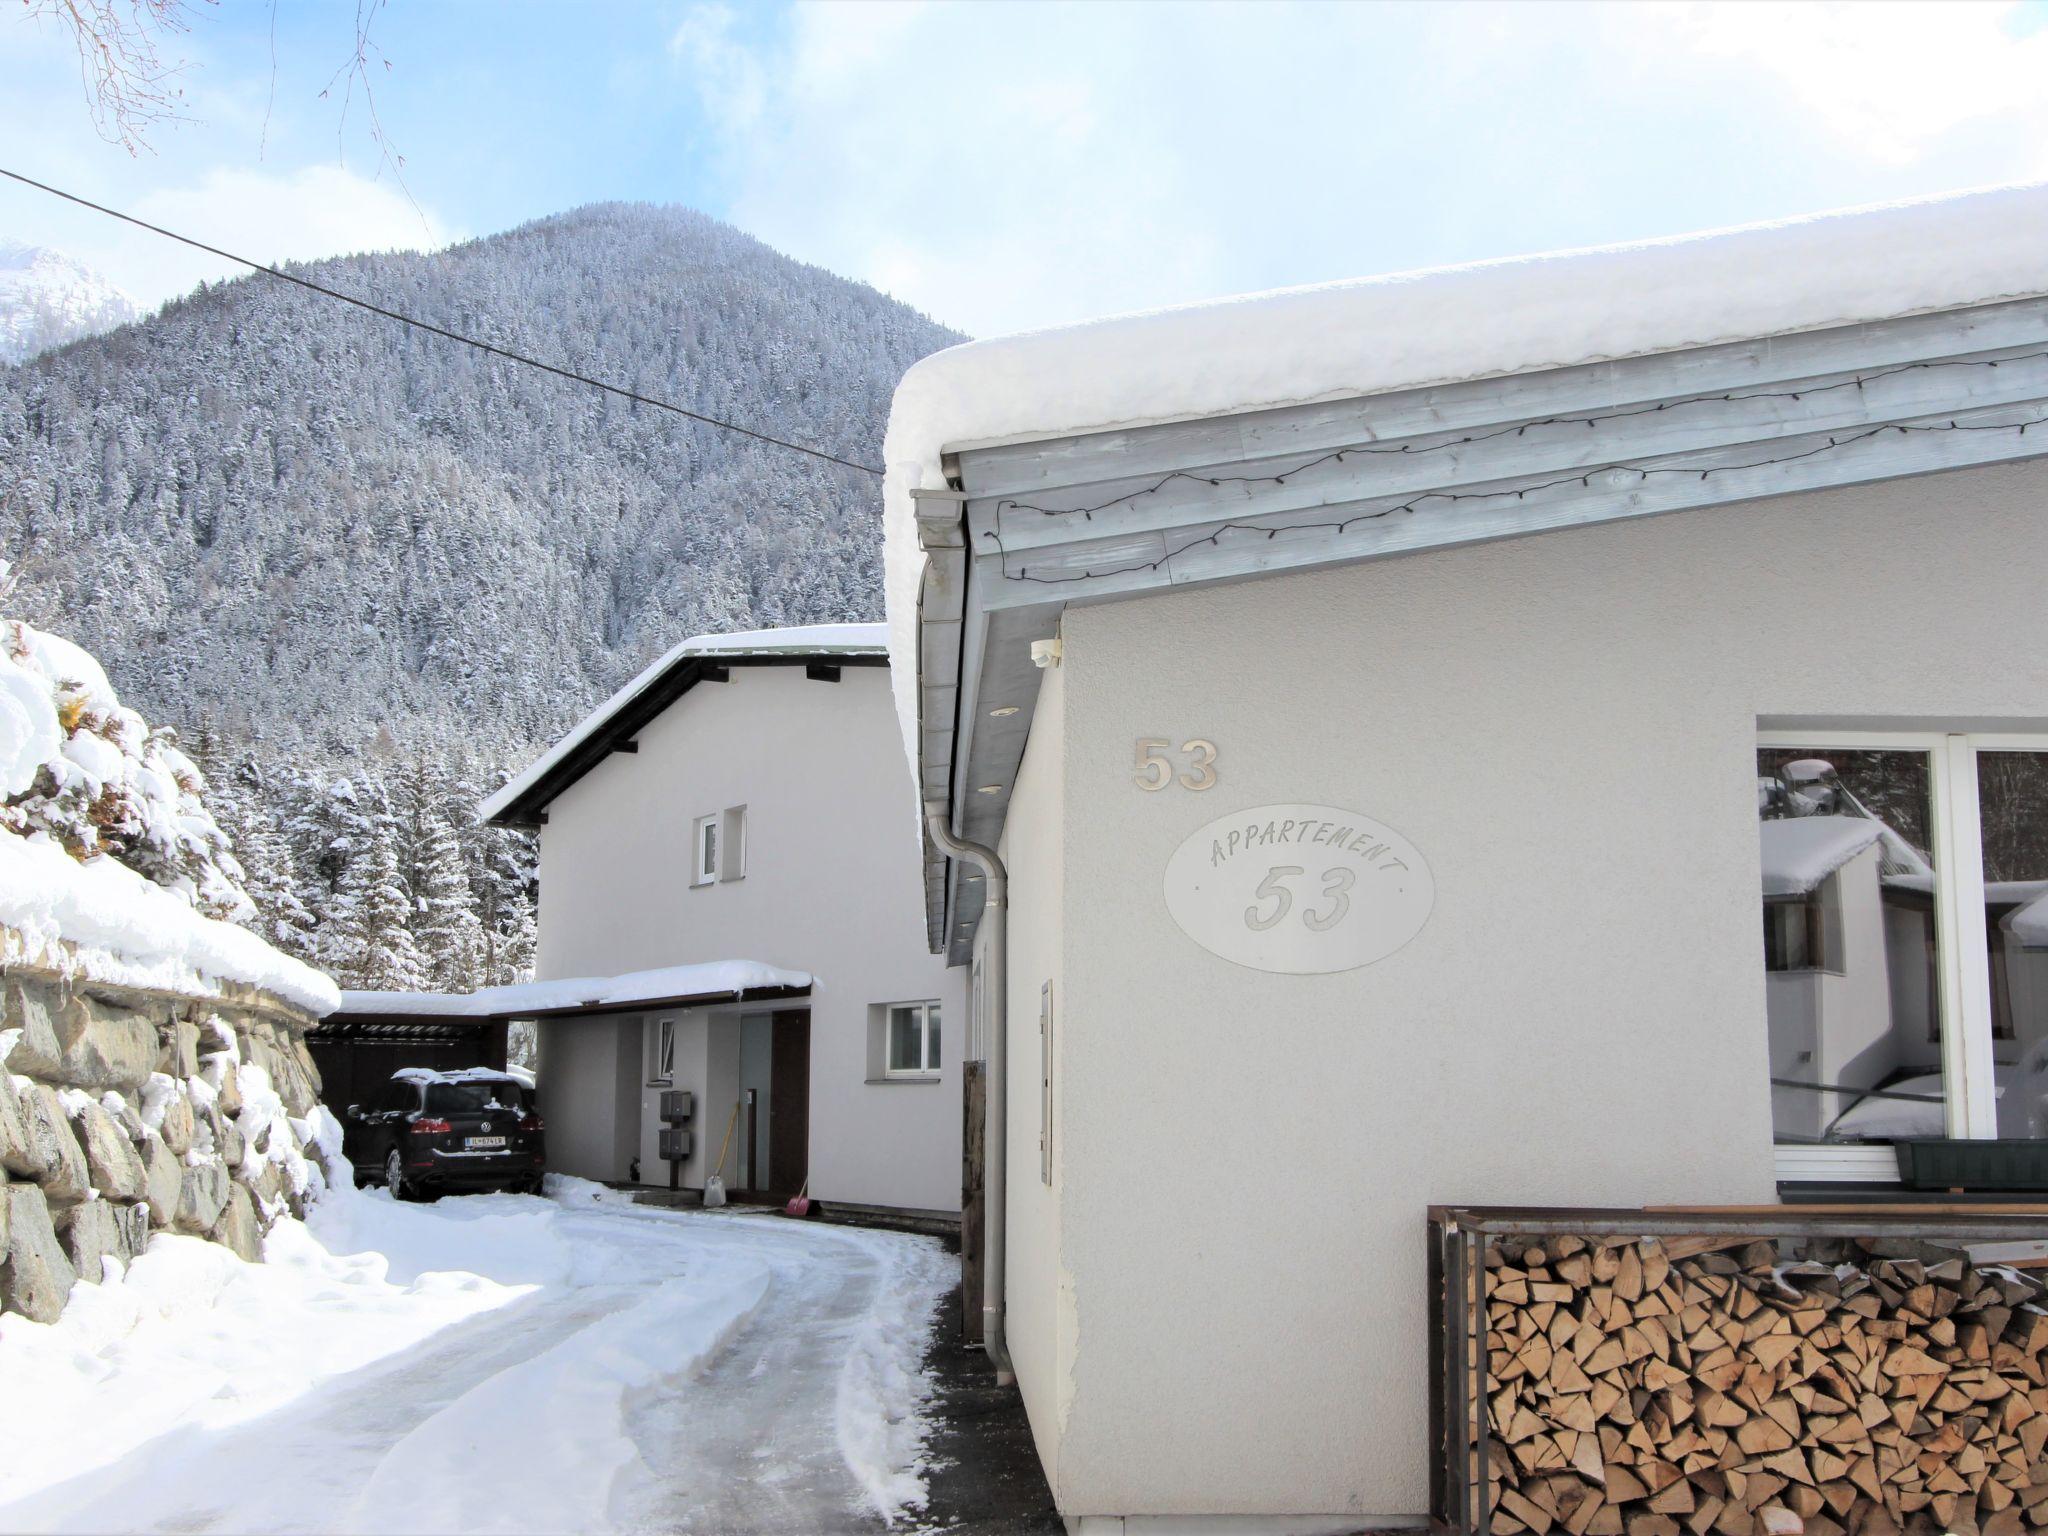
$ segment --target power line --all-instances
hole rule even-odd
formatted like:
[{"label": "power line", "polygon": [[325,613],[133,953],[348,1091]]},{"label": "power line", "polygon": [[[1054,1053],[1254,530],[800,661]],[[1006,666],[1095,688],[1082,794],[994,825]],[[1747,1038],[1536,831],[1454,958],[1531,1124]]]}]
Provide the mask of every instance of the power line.
[{"label": "power line", "polygon": [[473,348],[506,361],[513,362],[699,423],[879,478],[883,469],[699,412],[521,354],[417,318],[215,246],[69,192],[0,165],[1,176],[212,255],[246,266],[254,271],[356,307],[379,316]]}]

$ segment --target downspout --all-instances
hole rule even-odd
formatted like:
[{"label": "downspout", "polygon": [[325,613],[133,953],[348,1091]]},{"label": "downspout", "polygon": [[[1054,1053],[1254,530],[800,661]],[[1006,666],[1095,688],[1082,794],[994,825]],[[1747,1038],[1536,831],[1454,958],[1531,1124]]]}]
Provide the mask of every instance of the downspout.
[{"label": "downspout", "polygon": [[1005,1312],[1007,1121],[1007,872],[998,854],[990,848],[957,838],[949,827],[945,801],[926,801],[926,824],[934,842],[949,855],[980,868],[985,888],[982,920],[989,937],[985,961],[989,1015],[985,1046],[984,1193],[985,1246],[982,1293],[982,1336],[984,1350],[995,1367],[999,1386],[1015,1381],[1004,1329]]}]

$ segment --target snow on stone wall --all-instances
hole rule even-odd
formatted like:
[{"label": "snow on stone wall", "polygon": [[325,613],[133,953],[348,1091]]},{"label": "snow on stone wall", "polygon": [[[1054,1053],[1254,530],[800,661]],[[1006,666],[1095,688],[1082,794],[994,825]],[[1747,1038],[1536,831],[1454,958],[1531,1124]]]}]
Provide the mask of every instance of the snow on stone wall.
[{"label": "snow on stone wall", "polygon": [[282,1213],[299,1214],[333,1177],[347,1178],[338,1125],[317,1098],[319,1078],[302,1038],[313,1016],[250,988],[198,999],[11,967],[0,993],[0,1309],[48,1323],[60,1314],[75,1284],[100,1282],[109,1259],[124,1263],[142,1251],[152,1232],[164,1230],[211,1238],[251,1261],[261,1258],[263,1232]]}]

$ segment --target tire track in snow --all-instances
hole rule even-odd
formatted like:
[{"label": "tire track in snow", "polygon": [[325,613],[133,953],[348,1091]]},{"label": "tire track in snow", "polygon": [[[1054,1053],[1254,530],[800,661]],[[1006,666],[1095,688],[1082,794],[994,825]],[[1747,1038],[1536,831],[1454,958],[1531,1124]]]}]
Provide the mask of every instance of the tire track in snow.
[{"label": "tire track in snow", "polygon": [[[921,1482],[909,1466],[875,1467],[880,1447],[914,1452],[922,1437],[913,1426],[864,1423],[886,1407],[876,1392],[878,1342],[903,1331],[904,1287],[936,1297],[947,1256],[928,1239],[815,1224],[784,1224],[768,1216],[695,1217],[702,1229],[715,1221],[721,1247],[767,1264],[772,1279],[762,1305],[697,1374],[668,1392],[642,1398],[626,1422],[641,1456],[614,1493],[613,1516],[619,1529],[647,1533],[758,1533],[762,1536],[854,1536],[887,1528],[875,1501],[921,1498]],[[916,1337],[907,1351],[914,1371],[927,1332],[929,1309],[914,1301]],[[861,1422],[849,1435],[849,1417]]]},{"label": "tire track in snow", "polygon": [[[467,1391],[641,1299],[643,1287],[596,1286],[545,1292],[446,1329],[396,1358],[330,1382],[279,1412],[221,1429],[181,1429],[156,1440],[122,1461],[0,1509],[0,1528],[10,1532],[142,1530],[169,1532],[314,1532],[349,1529],[344,1514],[390,1448]],[[249,1476],[254,1469],[289,1466],[291,1476]]]}]

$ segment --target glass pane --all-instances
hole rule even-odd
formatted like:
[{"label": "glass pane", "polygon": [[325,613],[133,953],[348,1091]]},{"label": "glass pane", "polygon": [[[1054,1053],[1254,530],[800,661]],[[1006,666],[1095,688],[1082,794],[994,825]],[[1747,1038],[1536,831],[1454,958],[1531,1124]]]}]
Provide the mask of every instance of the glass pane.
[{"label": "glass pane", "polygon": [[1856,1144],[1946,1133],[1935,931],[1930,763],[1925,753],[1814,748],[1760,750],[1758,772],[1764,937],[1774,1128],[1780,1143]]},{"label": "glass pane", "polygon": [[700,857],[700,874],[708,876],[716,873],[717,865],[718,828],[715,821],[707,820],[702,827],[702,847]]},{"label": "glass pane", "polygon": [[1997,1128],[2000,1138],[2048,1137],[2048,752],[1981,752],[1977,756],[1997,1105]]},{"label": "glass pane", "polygon": [[921,1070],[919,1009],[913,1006],[890,1008],[888,1047],[888,1070],[895,1072],[912,1072]]},{"label": "glass pane", "polygon": [[928,1005],[927,1046],[925,1066],[926,1070],[936,1072],[940,1067],[940,1010],[937,1004]]}]

